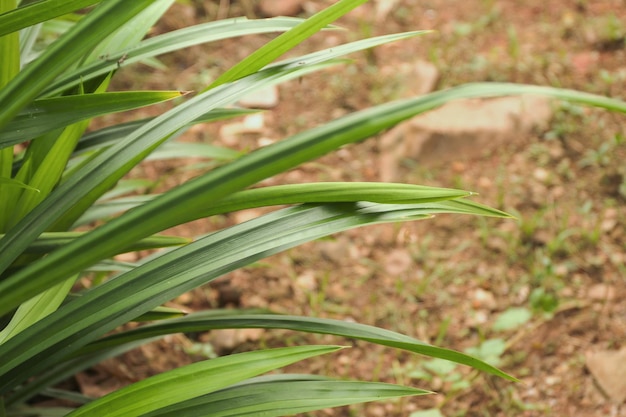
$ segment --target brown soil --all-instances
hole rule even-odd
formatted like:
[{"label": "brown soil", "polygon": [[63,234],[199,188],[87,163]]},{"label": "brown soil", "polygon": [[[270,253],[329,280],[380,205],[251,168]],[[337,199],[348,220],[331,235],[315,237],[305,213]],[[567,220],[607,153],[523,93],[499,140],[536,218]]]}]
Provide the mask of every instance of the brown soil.
[{"label": "brown soil", "polygon": [[[413,378],[416,370],[423,370],[424,358],[359,342],[336,356],[299,364],[288,370],[408,384],[437,391],[436,395],[383,404],[371,404],[311,414],[329,416],[408,416],[416,410],[439,407],[444,416],[618,416],[626,407],[611,400],[598,386],[584,363],[586,353],[626,347],[626,215],[624,203],[626,144],[622,141],[603,154],[592,153],[624,132],[624,117],[577,108],[557,113],[550,130],[501,147],[476,159],[421,166],[406,160],[402,172],[404,182],[470,189],[480,192],[479,201],[519,215],[520,222],[443,215],[431,221],[369,228],[342,233],[329,240],[310,243],[229,275],[173,302],[190,310],[220,307],[268,307],[278,312],[355,320],[399,331],[438,345],[460,350],[478,346],[484,341],[503,339],[508,343],[498,365],[523,381],[515,384],[456,367],[470,387],[456,386],[451,373]],[[376,2],[370,2],[340,21],[350,32],[320,34],[298,49],[298,53],[365,36],[420,29],[435,29],[434,33],[353,56],[353,64],[327,70],[281,86],[279,106],[266,113],[266,126],[261,133],[244,136],[235,146],[251,149],[263,138],[278,139],[352,111],[404,96],[404,81],[380,76],[418,58],[429,60],[441,70],[437,89],[470,81],[512,81],[569,87],[616,96],[623,95],[626,76],[626,8],[621,0],[568,1],[438,0],[399,0],[388,15],[376,20]],[[307,342],[353,342],[277,331],[188,335],[171,338],[98,367],[78,379],[90,395],[188,361],[187,351],[198,343],[210,343],[220,353]],[[146,85],[150,88],[196,89],[268,39],[261,36],[220,43],[163,58],[172,72],[125,68],[120,86]],[[324,180],[379,180],[377,139],[342,150],[267,182],[272,183]],[[220,10],[216,2],[195,2],[196,6],[176,6],[157,30],[166,31],[190,22],[214,19],[217,13],[255,13],[235,2]],[[549,314],[536,307],[531,321],[506,332],[491,328],[499,314],[512,307],[531,308],[531,295],[539,289],[558,300],[558,308]],[[144,165],[135,176],[169,174],[166,184],[194,174],[179,170],[181,162]],[[175,229],[178,233],[197,234],[251,217],[257,210]],[[222,141],[217,135],[224,122],[191,131],[185,140]],[[305,2],[307,14],[331,1]],[[222,342],[235,337],[235,345]]]}]

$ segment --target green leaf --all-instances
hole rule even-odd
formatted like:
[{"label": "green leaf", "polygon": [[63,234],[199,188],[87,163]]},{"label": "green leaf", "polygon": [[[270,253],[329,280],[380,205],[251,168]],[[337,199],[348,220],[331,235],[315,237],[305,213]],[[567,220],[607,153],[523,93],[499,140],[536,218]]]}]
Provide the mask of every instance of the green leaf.
[{"label": "green leaf", "polygon": [[234,159],[241,155],[241,153],[232,149],[203,143],[179,142],[167,142],[152,153],[146,160],[163,160],[179,158],[194,158],[215,159],[223,161],[229,161]]},{"label": "green leaf", "polygon": [[353,52],[369,49],[384,44],[411,38],[427,34],[433,31],[423,30],[421,31],[414,31],[404,32],[368,38],[336,46],[330,48],[307,54],[303,56],[286,59],[266,67],[269,68],[289,64],[308,65],[325,61],[332,58],[349,54]]},{"label": "green leaf", "polygon": [[160,410],[146,414],[145,417],[193,417],[207,415],[214,417],[239,416],[270,417],[292,415],[322,409],[372,401],[378,401],[408,396],[431,394],[431,392],[392,384],[345,381],[302,375],[271,375],[273,376],[255,378],[226,389],[191,400],[176,404]]},{"label": "green leaf", "polygon": [[[102,149],[110,146],[121,140],[154,119],[148,118],[124,123],[118,124],[88,133],[82,137],[77,146],[74,155],[79,155],[85,152]],[[194,120],[184,127],[189,127],[196,124],[212,122],[220,120],[225,120],[258,112],[258,110],[242,109],[220,109],[219,108],[210,111]],[[167,142],[162,146],[167,146],[171,142]]]},{"label": "green leaf", "polygon": [[121,92],[75,95],[71,96],[37,100],[27,107],[12,121],[0,131],[0,148],[29,140],[37,137],[55,129],[98,116],[134,109],[173,99],[179,97],[184,93],[177,91],[141,91],[139,92]]},{"label": "green leaf", "polygon": [[184,311],[174,308],[169,307],[159,306],[144,314],[143,314],[132,321],[138,322],[157,321],[169,319],[182,317],[186,315]]},{"label": "green leaf", "polygon": [[500,331],[513,330],[528,322],[532,318],[532,313],[526,308],[515,308],[513,307],[508,309],[498,316],[493,326],[493,331]]},{"label": "green leaf", "polygon": [[58,308],[74,284],[76,277],[72,277],[59,283],[20,305],[16,312],[9,323],[0,333],[0,345],[8,339],[12,337],[50,314]]},{"label": "green leaf", "polygon": [[[55,229],[68,229],[98,197],[112,186],[133,166],[172,134],[212,109],[231,103],[250,92],[316,70],[319,66],[298,61],[294,63],[270,68],[233,83],[219,87],[199,95],[140,128],[116,145],[87,163],[34,210],[29,215],[30,219],[24,219],[22,225],[13,229],[0,244],[0,249],[5,255],[0,261],[0,271],[4,270],[27,244],[56,221]],[[259,161],[257,157],[241,158],[239,164],[229,164],[230,172],[226,167],[212,172],[204,181],[217,183],[203,185],[198,181],[192,181],[179,191],[193,195],[199,194],[197,188],[210,191],[210,199],[215,202],[221,197],[328,152],[342,145],[363,139],[409,117],[405,115],[398,119],[384,119],[380,125],[368,126],[372,119],[354,120],[350,118],[340,120],[330,126],[330,133],[324,129],[294,136],[287,147],[275,144],[254,153],[267,160]],[[159,221],[170,221],[179,215],[169,218],[170,213],[159,208],[160,216],[149,214],[153,220],[151,225],[160,230]],[[331,59],[356,49],[350,46],[348,50],[340,48],[328,50],[324,57]],[[162,202],[172,207],[180,207],[181,196],[170,196],[178,201]],[[132,240],[136,239],[127,228],[123,236]],[[318,62],[323,59],[314,53],[311,61]],[[54,206],[56,217],[49,213]],[[366,118],[372,114],[360,113]],[[192,206],[200,203],[189,201]],[[343,121],[349,121],[347,127]]]},{"label": "green leaf", "polygon": [[273,32],[281,32],[290,29],[302,22],[302,19],[281,17],[268,19],[252,20],[239,17],[201,24],[181,29],[147,39],[132,47],[118,49],[109,52],[100,59],[64,74],[44,90],[42,94],[46,96],[56,95],[70,88],[78,86],[82,81],[92,79],[106,74],[117,69],[120,61],[126,66],[146,59],[192,46],[245,35]]},{"label": "green leaf", "polygon": [[156,195],[136,195],[96,203],[89,208],[72,226],[72,228],[77,228],[94,222],[98,220],[106,220],[117,214],[142,205],[143,204],[156,198]]},{"label": "green leaf", "polygon": [[495,339],[488,339],[483,342],[477,347],[472,347],[465,349],[466,353],[467,353],[496,366],[500,363],[502,354],[503,355],[507,348],[506,343],[503,339],[497,338]]},{"label": "green leaf", "polygon": [[224,73],[206,89],[214,88],[220,85],[240,79],[259,70],[326,26],[356,7],[366,2],[368,0],[341,0],[322,10],[297,26],[282,34],[254,52]]},{"label": "green leaf", "polygon": [[[257,150],[165,194],[160,198],[129,212],[95,231],[75,246],[70,245],[0,283],[0,313],[5,313],[25,299],[32,297],[43,287],[52,284],[100,259],[110,256],[121,237],[132,241],[171,226],[177,222],[188,207],[204,206],[207,199],[214,203],[238,190],[324,154],[343,145],[366,138],[413,116],[455,99],[462,98],[528,93],[540,94],[583,102],[587,104],[626,112],[626,103],[601,96],[547,87],[523,86],[512,84],[492,84],[488,83],[462,86],[416,98],[390,103],[352,114],[291,138]],[[49,205],[61,210],[79,200],[82,194],[77,194],[76,183],[67,182],[54,193],[29,214],[28,226],[16,227],[0,241],[0,251],[4,255],[0,260],[0,270],[6,267],[53,218],[43,216]],[[74,250],[88,242],[98,242],[100,254],[83,252],[82,265],[74,258]],[[242,82],[254,82],[261,72],[236,83],[222,86],[208,92],[216,94]],[[191,107],[205,98],[201,95],[185,103]],[[122,148],[111,149],[111,154],[128,150],[125,142]],[[99,161],[92,161],[103,169],[112,167]],[[51,263],[65,265],[64,270],[60,268],[48,268]],[[91,171],[91,175],[101,178],[100,171]],[[155,123],[149,129],[161,128],[161,123]],[[182,125],[198,116],[192,114]],[[152,219],[149,225],[141,221],[146,218]],[[181,111],[189,109],[182,105],[177,108]],[[63,258],[75,260],[71,265]],[[162,119],[173,123],[169,116]],[[100,156],[107,161],[109,154]],[[107,234],[109,246],[104,245]]]},{"label": "green leaf", "polygon": [[[2,65],[0,65],[0,88],[4,87],[7,84],[19,73],[20,67],[19,36],[18,32],[8,33],[4,36],[0,35],[0,57],[2,57]],[[0,19],[4,13],[11,13],[17,6],[16,0],[2,0],[0,3]]]},{"label": "green leaf", "polygon": [[[323,205],[306,205],[277,211],[212,234],[182,247],[166,253],[94,288],[81,297],[65,305],[57,311],[0,346],[0,393],[12,387],[107,332],[185,292],[210,281],[226,273],[278,252],[324,236],[368,224],[414,220],[428,218],[434,210],[416,205],[390,205],[371,203],[346,203]],[[61,248],[39,262],[49,259]]]},{"label": "green leaf", "polygon": [[494,367],[459,352],[430,345],[413,338],[394,332],[376,327],[337,320],[259,313],[255,314],[247,314],[243,312],[224,310],[193,313],[182,318],[163,321],[109,336],[88,345],[75,354],[79,355],[88,354],[123,344],[162,335],[180,332],[199,332],[213,329],[254,328],[277,329],[287,329],[310,333],[330,334],[377,344],[404,350],[474,367],[476,369],[511,380],[515,379]]},{"label": "green leaf", "polygon": [[[464,197],[472,194],[466,191],[406,184],[388,183],[343,182],[326,182],[324,183],[308,183],[273,186],[241,191],[223,199],[208,209],[202,206],[190,207],[186,210],[185,218],[179,218],[184,221],[251,208],[306,203],[325,203],[366,201],[390,204],[398,204],[423,203]],[[139,195],[94,204],[75,225],[82,225],[141,205],[158,197],[158,195]],[[485,212],[492,209],[485,207]]]},{"label": "green leaf", "polygon": [[154,181],[142,178],[136,178],[134,179],[124,179],[119,181],[114,188],[109,191],[102,196],[98,201],[102,201],[111,200],[127,194],[135,193],[139,193],[144,190],[145,190],[154,185]]},{"label": "green leaf", "polygon": [[333,352],[342,348],[337,346],[303,346],[265,350],[231,355],[188,365],[146,379],[118,390],[86,405],[69,414],[68,417],[92,416],[97,415],[111,417],[131,417],[138,416],[218,390],[251,377],[315,356]]},{"label": "green leaf", "polygon": [[[88,232],[45,232],[26,249],[25,253],[40,253],[38,254],[48,253],[70,243]],[[135,251],[156,249],[160,248],[178,246],[188,244],[191,240],[187,238],[176,236],[156,235],[141,240],[130,246],[125,248],[120,248],[120,253]],[[4,235],[0,234],[0,238]]]},{"label": "green leaf", "polygon": [[[11,219],[12,206],[15,201],[10,197],[14,194],[19,194],[12,190],[7,190],[7,187],[26,186],[22,182],[11,179],[12,173],[12,167],[14,156],[14,151],[12,147],[4,149],[0,149],[0,231],[6,230],[7,224]],[[20,61],[19,34],[15,32],[0,37],[0,56],[2,60],[2,64],[0,64],[0,88],[2,88],[11,81],[20,70]],[[0,13],[9,12],[17,7],[17,0],[0,0]]]},{"label": "green leaf", "polygon": [[[67,162],[76,143],[87,127],[89,122],[85,120],[71,125],[63,129],[59,136],[48,141],[40,140],[30,144],[25,157],[34,169],[28,169],[29,164],[24,165],[26,172],[21,172],[17,175],[28,179],[29,185],[38,189],[40,193],[22,193],[10,213],[11,218],[7,224],[11,227],[26,215],[38,204],[45,199],[60,180]],[[55,136],[54,132],[50,133]]]},{"label": "green leaf", "polygon": [[[133,167],[172,135],[209,111],[237,100],[249,92],[316,70],[317,66],[309,67],[288,66],[284,68],[274,68],[251,76],[232,84],[226,85],[195,97],[141,127],[113,146],[103,151],[74,172],[41,203],[8,232],[0,242],[0,251],[3,255],[0,259],[0,271],[4,271],[28,244],[45,230],[65,230],[81,216],[101,195],[107,191]],[[154,222],[141,221],[145,226]],[[180,200],[175,204],[182,208]],[[7,283],[6,279],[0,286]],[[74,257],[74,263],[79,260]],[[125,233],[128,238],[132,235]],[[132,236],[131,241],[137,240]],[[244,188],[238,185],[237,189]]]},{"label": "green leaf", "polygon": [[41,191],[36,188],[28,185],[18,180],[11,178],[4,177],[0,177],[0,185],[5,186],[7,186],[16,187],[28,190],[34,192],[39,192]]},{"label": "green leaf", "polygon": [[[97,59],[101,56],[107,57],[109,53],[134,46],[139,43],[171,6],[175,0],[155,0],[152,4],[147,7],[125,24],[120,26],[116,31],[98,44],[82,62],[91,62]],[[120,60],[115,60],[116,65],[121,66]]]},{"label": "green leaf", "polygon": [[126,344],[117,348],[113,348],[93,355],[81,356],[80,359],[73,359],[57,362],[40,373],[33,379],[26,384],[19,386],[6,401],[7,406],[11,406],[12,409],[18,408],[17,404],[20,404],[38,394],[44,389],[64,380],[79,372],[97,364],[103,361],[120,355],[151,341],[152,340],[144,340],[144,341]]},{"label": "green leaf", "polygon": [[59,75],[80,60],[84,54],[97,45],[101,40],[150,4],[153,0],[135,0],[131,2],[124,0],[109,0],[102,3],[72,27],[72,29],[51,45],[37,59],[26,66],[10,83],[0,90],[0,129],[4,128],[6,124],[10,121]]},{"label": "green leaf", "polygon": [[0,15],[0,36],[8,34],[63,15],[97,3],[101,0],[42,0],[27,5],[6,13]]}]

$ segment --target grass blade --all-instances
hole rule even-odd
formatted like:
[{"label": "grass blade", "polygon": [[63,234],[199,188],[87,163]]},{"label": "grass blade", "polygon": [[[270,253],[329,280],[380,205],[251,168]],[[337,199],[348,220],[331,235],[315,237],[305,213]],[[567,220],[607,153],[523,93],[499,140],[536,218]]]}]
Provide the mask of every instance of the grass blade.
[{"label": "grass blade", "polygon": [[163,321],[106,337],[90,344],[76,353],[78,355],[85,355],[104,350],[124,344],[163,335],[181,332],[200,332],[215,329],[240,329],[247,328],[286,329],[308,333],[328,334],[365,341],[372,343],[448,360],[453,362],[470,366],[480,370],[513,381],[517,379],[484,362],[462,353],[434,346],[404,335],[377,327],[337,320],[261,313],[250,313],[224,310],[193,313],[181,318]]},{"label": "grass blade", "polygon": [[16,32],[20,30],[72,12],[97,3],[101,0],[41,0],[0,15],[0,36]]},{"label": "grass blade", "polygon": [[350,381],[340,381],[328,378],[291,375],[272,376],[255,378],[232,387],[171,406],[145,415],[145,417],[192,417],[204,415],[215,417],[237,416],[276,417],[353,404],[410,396],[432,394],[428,391],[391,384]]},{"label": "grass blade", "polygon": [[300,347],[281,348],[237,354],[192,364],[146,379],[121,389],[92,402],[69,414],[68,417],[92,416],[97,415],[112,417],[133,417],[215,391],[246,379],[308,358],[336,351],[342,348],[337,346],[304,346]]},{"label": "grass blade", "polygon": [[147,39],[132,47],[117,49],[109,52],[101,59],[80,67],[65,74],[45,89],[42,94],[46,96],[56,95],[70,88],[78,86],[82,81],[92,79],[106,74],[117,69],[119,61],[123,59],[123,65],[129,65],[150,58],[192,46],[245,35],[273,32],[281,32],[292,28],[303,21],[302,19],[281,17],[268,19],[252,20],[244,18],[235,18],[201,24],[181,29]]},{"label": "grass blade", "polygon": [[[48,253],[75,240],[88,232],[49,232],[43,234],[26,249],[25,253],[43,254]],[[147,250],[185,245],[191,242],[191,240],[183,237],[163,235],[156,235],[141,240],[129,247],[122,249],[121,253],[135,251]]]},{"label": "grass blade", "polygon": [[253,73],[264,67],[306,39],[358,6],[366,2],[368,0],[340,0],[331,6],[324,9],[315,15],[266,44],[238,63],[215,80],[207,89],[211,89],[223,84],[237,80]]},{"label": "grass blade", "polygon": [[[545,95],[626,112],[626,102],[595,95],[553,88],[494,83],[478,83],[454,88],[419,97],[386,104],[352,114],[322,126],[297,135],[289,139],[257,150],[165,194],[161,198],[125,214],[81,240],[52,254],[45,259],[26,268],[0,284],[0,313],[5,313],[23,301],[35,295],[41,288],[55,283],[100,259],[110,256],[122,235],[130,241],[152,234],[178,223],[188,207],[206,206],[206,201],[215,202],[233,192],[329,152],[343,145],[364,139],[411,117],[444,104],[453,99],[528,93]],[[25,248],[41,230],[33,228],[28,232],[22,227],[0,241],[0,250],[5,256],[0,259],[0,271],[11,258],[10,253]],[[98,242],[100,254],[83,252],[82,265],[75,258],[73,253],[88,242]],[[48,220],[41,217],[37,209],[45,210],[43,203],[29,215],[38,225]],[[151,223],[138,225],[144,218],[151,218]],[[71,266],[63,259],[73,259]],[[75,187],[74,183],[66,183],[66,187]],[[58,203],[48,197],[50,204]],[[58,268],[49,268],[54,263]]]},{"label": "grass blade", "polygon": [[[94,288],[81,297],[65,305],[54,313],[0,346],[0,356],[4,358],[0,366],[0,393],[30,377],[34,373],[115,328],[185,292],[210,281],[226,273],[278,252],[327,235],[369,224],[414,220],[430,217],[434,210],[413,208],[405,210],[396,210],[402,206],[371,203],[347,203],[326,205],[306,205],[277,211],[250,221],[220,231],[165,254]],[[39,343],[32,343],[33,336]]]},{"label": "grass blade", "polygon": [[109,0],[99,5],[96,9],[83,18],[34,61],[29,64],[7,85],[0,92],[0,130],[45,89],[57,76],[80,60],[84,54],[97,45],[104,37],[113,32],[123,23],[127,21],[146,7],[154,0],[135,0],[131,2],[124,0]]},{"label": "grass blade", "polygon": [[177,98],[186,93],[178,91],[133,91],[129,92],[120,92],[85,94],[54,98],[37,100],[27,107],[13,120],[0,130],[0,148],[23,142],[37,137],[57,128],[62,128],[71,124],[99,116],[138,108]]}]

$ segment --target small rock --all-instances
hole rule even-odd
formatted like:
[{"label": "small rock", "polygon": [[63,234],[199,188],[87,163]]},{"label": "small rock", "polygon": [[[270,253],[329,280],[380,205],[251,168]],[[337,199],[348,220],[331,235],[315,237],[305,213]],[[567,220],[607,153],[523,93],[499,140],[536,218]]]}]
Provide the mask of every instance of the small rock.
[{"label": "small rock", "polygon": [[587,295],[590,299],[594,300],[607,301],[614,300],[615,296],[615,287],[605,284],[601,283],[599,284],[595,284],[590,287]]},{"label": "small rock", "polygon": [[478,185],[482,190],[491,188],[493,186],[493,182],[490,178],[483,176],[481,176],[478,180]]},{"label": "small rock", "polygon": [[211,343],[216,351],[221,352],[234,349],[238,345],[237,334],[236,335],[237,329],[220,329],[211,331],[209,338],[210,343]]},{"label": "small rock", "polygon": [[400,249],[396,249],[391,252],[385,257],[384,262],[384,266],[385,270],[388,274],[393,276],[398,275],[406,271],[413,265],[413,261],[410,255],[406,250]]},{"label": "small rock", "polygon": [[264,137],[262,137],[257,140],[257,143],[259,147],[263,147],[271,145],[275,143],[277,141],[275,140],[270,138]]},{"label": "small rock", "polygon": [[395,8],[399,0],[376,0],[376,20],[383,23],[391,11]]},{"label": "small rock", "polygon": [[264,114],[260,113],[258,114],[248,115],[240,122],[229,123],[221,127],[219,133],[220,138],[223,143],[228,146],[235,146],[240,143],[239,136],[245,134],[259,134],[263,132],[265,124]]},{"label": "small rock", "polygon": [[549,177],[549,173],[546,169],[539,167],[537,167],[533,172],[533,177],[537,180],[543,183],[545,183]]},{"label": "small rock", "polygon": [[601,351],[593,353],[588,352],[586,355],[586,365],[602,389],[615,403],[620,404],[626,400],[626,378],[623,377],[626,375],[626,349],[622,349],[618,351]]},{"label": "small rock", "polygon": [[295,283],[297,289],[303,290],[306,292],[310,292],[316,290],[317,286],[317,281],[315,275],[313,271],[306,271],[297,277]]},{"label": "small rock", "polygon": [[467,322],[467,324],[471,327],[477,327],[483,325],[488,322],[489,316],[489,315],[487,311],[483,310],[476,310],[468,317]]},{"label": "small rock", "polygon": [[319,248],[321,257],[328,261],[332,262],[337,265],[341,265],[345,263],[350,257],[350,246],[344,237],[338,237],[337,240],[321,241],[317,243],[317,247]]},{"label": "small rock", "polygon": [[601,223],[601,230],[604,232],[609,232],[613,230],[614,230],[617,225],[617,220],[613,219],[603,219]]},{"label": "small rock", "polygon": [[497,307],[497,303],[494,295],[490,292],[480,288],[479,288],[472,292],[472,303],[474,308],[483,308],[493,310]]},{"label": "small rock", "polygon": [[545,379],[545,383],[549,386],[555,385],[561,382],[562,380],[563,379],[559,376],[547,376]]},{"label": "small rock", "polygon": [[382,67],[380,71],[382,77],[391,78],[402,85],[402,97],[408,97],[425,94],[433,91],[439,78],[439,72],[436,66],[428,61],[421,60],[417,60],[409,63],[403,63],[399,65],[391,65]]},{"label": "small rock", "polygon": [[285,16],[294,16],[301,12],[303,8],[304,0],[260,0],[258,4],[259,11],[266,17]]},{"label": "small rock", "polygon": [[259,114],[254,114],[246,116],[243,120],[243,125],[245,129],[250,132],[261,132],[265,125],[264,115],[261,113],[257,113]]},{"label": "small rock", "polygon": [[220,329],[216,330],[212,330],[209,335],[209,341],[215,350],[217,352],[221,354],[232,351],[242,344],[251,341],[255,341],[260,339],[264,332],[264,329]]},{"label": "small rock", "polygon": [[240,106],[250,108],[269,109],[273,108],[277,106],[279,101],[279,91],[277,86],[272,86],[254,92],[245,96],[238,102]]},{"label": "small rock", "polygon": [[437,164],[471,160],[502,144],[530,134],[535,129],[545,129],[553,113],[551,99],[533,96],[486,99],[459,100],[451,102],[439,108],[418,116],[397,126],[382,136],[380,143],[381,152],[380,167],[380,176],[383,181],[398,180],[398,171],[404,159],[413,159],[422,164]]}]

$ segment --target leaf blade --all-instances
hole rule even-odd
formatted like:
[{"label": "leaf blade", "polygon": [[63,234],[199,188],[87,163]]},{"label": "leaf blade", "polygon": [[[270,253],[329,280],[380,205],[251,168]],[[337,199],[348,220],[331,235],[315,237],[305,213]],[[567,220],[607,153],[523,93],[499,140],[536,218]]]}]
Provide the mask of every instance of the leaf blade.
[{"label": "leaf blade", "polygon": [[[337,380],[303,375],[282,375],[256,378],[226,389],[147,414],[146,417],[162,417],[169,416],[190,417],[202,415],[210,415],[214,417],[237,416],[275,417],[366,402],[386,400],[400,397],[431,394],[431,392],[392,384]],[[298,395],[294,396],[295,391]]]},{"label": "leaf blade", "polygon": [[272,349],[231,355],[189,365],[151,377],[116,391],[84,406],[69,414],[68,417],[75,417],[99,415],[106,415],[112,417],[132,417],[141,415],[154,410],[208,393],[253,376],[305,359],[339,350],[340,346],[325,346],[308,346]]}]

